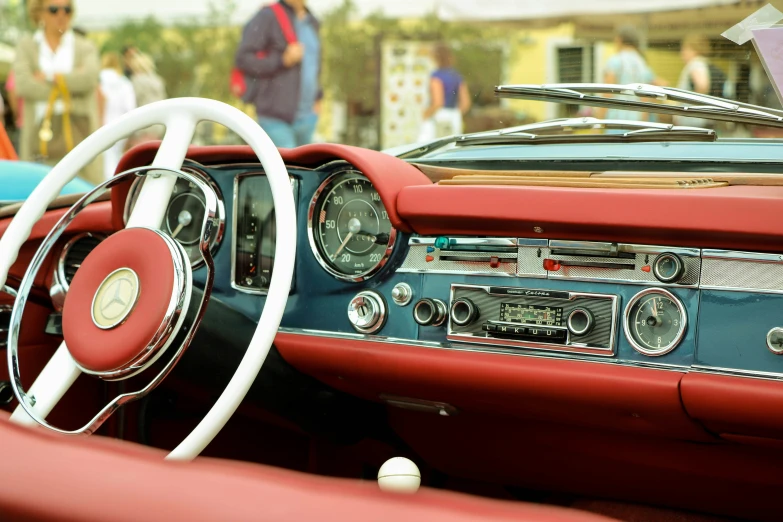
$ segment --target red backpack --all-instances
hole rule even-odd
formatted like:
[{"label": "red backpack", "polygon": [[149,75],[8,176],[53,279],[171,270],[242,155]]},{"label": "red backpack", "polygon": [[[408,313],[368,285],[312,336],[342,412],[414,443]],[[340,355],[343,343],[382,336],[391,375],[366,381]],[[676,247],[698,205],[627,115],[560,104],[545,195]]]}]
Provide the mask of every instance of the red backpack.
[{"label": "red backpack", "polygon": [[[278,2],[270,6],[276,17],[285,38],[288,44],[295,43],[297,40],[296,34],[291,24],[291,22],[283,6]],[[231,72],[230,79],[230,91],[236,96],[243,99],[247,92],[247,84],[244,73],[241,69],[234,67]],[[264,51],[258,51],[255,55],[259,58],[263,58],[268,54]]]}]

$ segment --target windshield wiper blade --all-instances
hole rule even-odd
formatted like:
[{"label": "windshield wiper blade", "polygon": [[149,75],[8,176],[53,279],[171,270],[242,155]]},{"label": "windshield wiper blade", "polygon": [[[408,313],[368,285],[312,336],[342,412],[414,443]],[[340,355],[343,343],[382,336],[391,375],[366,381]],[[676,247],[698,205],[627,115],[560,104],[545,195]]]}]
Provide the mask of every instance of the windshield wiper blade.
[{"label": "windshield wiper blade", "polygon": [[592,117],[577,117],[551,120],[496,130],[475,133],[462,136],[465,138],[498,135],[506,135],[527,136],[531,138],[535,138],[545,134],[578,130],[627,130],[622,135],[649,132],[690,132],[694,134],[700,134],[709,135],[714,134],[713,130],[699,127],[685,126],[653,122],[613,119],[600,119]]},{"label": "windshield wiper blade", "polygon": [[[541,84],[505,85],[496,87],[495,92],[498,97],[525,99],[600,107],[619,108],[644,112],[704,118],[714,120],[753,124],[779,128],[783,128],[783,111],[725,99],[674,88],[642,84],[630,84],[624,85],[593,83],[578,83],[574,84]],[[651,98],[663,102],[674,101],[682,104],[678,105],[637,100],[644,98]],[[625,96],[626,98],[605,97],[605,95]]]},{"label": "windshield wiper blade", "polygon": [[[584,117],[578,118],[552,120],[498,130],[475,133],[461,136],[452,141],[457,145],[468,144],[497,144],[513,142],[546,143],[639,141],[715,141],[717,136],[714,130],[703,128],[660,123],[625,120],[602,119]],[[602,134],[563,134],[577,130],[618,130],[622,132]]]}]

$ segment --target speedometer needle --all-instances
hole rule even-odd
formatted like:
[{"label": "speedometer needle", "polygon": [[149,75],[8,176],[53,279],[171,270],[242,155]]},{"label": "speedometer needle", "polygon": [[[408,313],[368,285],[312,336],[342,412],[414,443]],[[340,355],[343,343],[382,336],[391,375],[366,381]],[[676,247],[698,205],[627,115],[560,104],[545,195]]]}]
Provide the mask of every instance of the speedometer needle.
[{"label": "speedometer needle", "polygon": [[341,252],[345,247],[353,235],[353,233],[349,232],[335,253],[331,256],[331,260],[334,261],[335,259]]}]

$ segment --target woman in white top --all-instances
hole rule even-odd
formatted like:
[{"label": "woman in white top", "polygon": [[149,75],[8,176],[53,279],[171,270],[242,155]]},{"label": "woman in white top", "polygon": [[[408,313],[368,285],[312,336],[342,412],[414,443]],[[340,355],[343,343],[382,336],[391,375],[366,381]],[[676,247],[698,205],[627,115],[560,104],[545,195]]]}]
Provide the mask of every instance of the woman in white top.
[{"label": "woman in white top", "polygon": [[[102,61],[102,69],[100,73],[100,90],[103,102],[102,107],[102,125],[106,125],[115,121],[128,112],[136,108],[136,98],[132,82],[123,75],[119,54],[112,52],[104,54]],[[104,152],[104,178],[108,179],[114,175],[123,154],[127,140],[123,139]]]},{"label": "woman in white top", "polygon": [[[27,0],[27,6],[31,19],[38,28],[33,35],[25,35],[18,41],[13,71],[15,76],[16,92],[24,102],[23,126],[20,142],[20,158],[29,161],[39,161],[53,165],[98,127],[98,108],[96,90],[98,85],[99,65],[98,55],[94,45],[71,29],[71,21],[75,11],[74,0]],[[100,166],[94,162],[82,171],[82,176],[93,183],[100,182]]]}]

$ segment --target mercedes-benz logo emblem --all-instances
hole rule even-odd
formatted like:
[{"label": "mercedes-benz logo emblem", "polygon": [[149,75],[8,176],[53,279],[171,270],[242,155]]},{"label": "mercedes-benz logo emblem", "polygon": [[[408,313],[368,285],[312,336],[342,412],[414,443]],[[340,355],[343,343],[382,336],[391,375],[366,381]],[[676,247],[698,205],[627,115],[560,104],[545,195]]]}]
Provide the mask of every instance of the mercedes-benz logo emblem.
[{"label": "mercedes-benz logo emblem", "polygon": [[111,329],[122,323],[134,308],[140,292],[140,287],[137,274],[129,268],[120,268],[107,276],[99,287],[93,299],[92,308],[92,318],[95,325],[102,329]]}]

